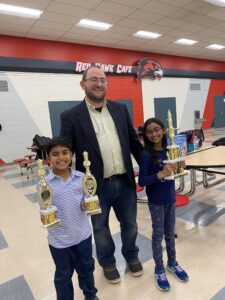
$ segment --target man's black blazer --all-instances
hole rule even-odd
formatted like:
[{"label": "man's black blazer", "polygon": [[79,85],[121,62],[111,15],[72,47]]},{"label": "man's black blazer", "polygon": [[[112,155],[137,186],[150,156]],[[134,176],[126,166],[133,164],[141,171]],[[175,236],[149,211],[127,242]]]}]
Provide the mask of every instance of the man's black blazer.
[{"label": "man's black blazer", "polygon": [[[90,170],[96,179],[98,186],[98,193],[103,181],[103,162],[100,150],[92,123],[85,100],[83,102],[66,111],[61,114],[61,125],[60,136],[68,136],[72,138],[72,144],[76,159],[76,169],[83,172],[85,171],[83,164],[83,152],[87,151],[89,155],[89,159],[91,162]],[[135,185],[135,182],[131,157],[131,152],[139,164],[139,160],[140,154],[143,148],[133,127],[126,105],[118,103],[114,101],[107,101],[107,106],[116,126],[122,150],[125,167],[131,184]]]}]

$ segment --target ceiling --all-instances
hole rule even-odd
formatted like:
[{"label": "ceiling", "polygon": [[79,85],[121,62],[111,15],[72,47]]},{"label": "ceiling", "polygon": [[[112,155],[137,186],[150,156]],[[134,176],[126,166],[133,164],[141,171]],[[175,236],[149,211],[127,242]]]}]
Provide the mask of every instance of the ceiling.
[{"label": "ceiling", "polygon": [[[220,7],[201,0],[2,0],[2,3],[16,5],[43,10],[41,17],[37,20],[0,14],[0,34],[10,35],[31,38],[57,41],[124,49],[149,52],[209,59],[225,61],[225,49],[218,51],[206,49],[209,44],[221,44],[225,46],[225,8]],[[93,30],[78,27],[74,25],[82,18],[90,19],[109,23],[114,25],[106,31]],[[132,35],[140,30],[156,32],[163,35],[157,39],[146,39],[135,37]],[[180,38],[184,38],[196,40],[197,44],[190,46],[178,45],[173,42]]]}]

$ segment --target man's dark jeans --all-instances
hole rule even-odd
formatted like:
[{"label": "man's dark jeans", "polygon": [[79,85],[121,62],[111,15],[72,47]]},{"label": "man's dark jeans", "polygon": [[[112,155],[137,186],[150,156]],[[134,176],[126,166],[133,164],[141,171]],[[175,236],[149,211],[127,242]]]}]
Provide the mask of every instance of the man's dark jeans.
[{"label": "man's dark jeans", "polygon": [[103,186],[99,196],[102,212],[101,214],[92,216],[92,222],[96,247],[97,256],[99,263],[103,268],[114,265],[116,261],[114,255],[115,249],[115,245],[110,232],[109,223],[109,219],[110,209],[113,208],[117,218],[120,223],[122,244],[122,254],[127,262],[131,262],[137,259],[139,250],[136,244],[137,233],[138,233],[136,220],[137,212],[137,198],[135,188],[130,183],[126,174],[120,176],[115,180],[104,180]]}]

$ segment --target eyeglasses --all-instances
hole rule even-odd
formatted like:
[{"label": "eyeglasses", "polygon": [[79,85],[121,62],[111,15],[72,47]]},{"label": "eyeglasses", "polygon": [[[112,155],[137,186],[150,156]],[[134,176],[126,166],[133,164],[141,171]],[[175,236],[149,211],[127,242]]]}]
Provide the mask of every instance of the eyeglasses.
[{"label": "eyeglasses", "polygon": [[148,130],[147,129],[146,134],[152,135],[154,133],[158,133],[163,129],[161,127],[157,127],[152,130]]},{"label": "eyeglasses", "polygon": [[103,85],[107,84],[107,80],[108,79],[104,78],[91,77],[84,80],[85,81],[89,81],[94,84],[98,84],[99,82]]}]

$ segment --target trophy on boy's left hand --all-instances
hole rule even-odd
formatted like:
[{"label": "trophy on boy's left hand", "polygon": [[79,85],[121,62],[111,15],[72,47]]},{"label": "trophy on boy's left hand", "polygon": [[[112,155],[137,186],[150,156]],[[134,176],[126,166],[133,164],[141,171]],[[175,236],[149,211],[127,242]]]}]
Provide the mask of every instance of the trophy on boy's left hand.
[{"label": "trophy on boy's left hand", "polygon": [[44,228],[48,228],[57,225],[61,224],[61,220],[57,219],[58,210],[56,206],[52,205],[52,191],[50,187],[47,183],[45,179],[45,171],[43,166],[43,162],[40,158],[38,161],[38,175],[40,178],[40,182],[37,189],[38,189],[38,200],[40,207],[40,213],[42,225]]},{"label": "trophy on boy's left hand", "polygon": [[83,181],[83,189],[86,196],[85,199],[85,208],[87,215],[91,215],[98,214],[102,212],[101,209],[98,196],[96,195],[95,195],[97,187],[97,185],[95,177],[91,174],[90,167],[91,163],[88,159],[88,152],[84,151],[86,152],[83,152],[84,159],[83,166],[85,167],[86,171]]}]

